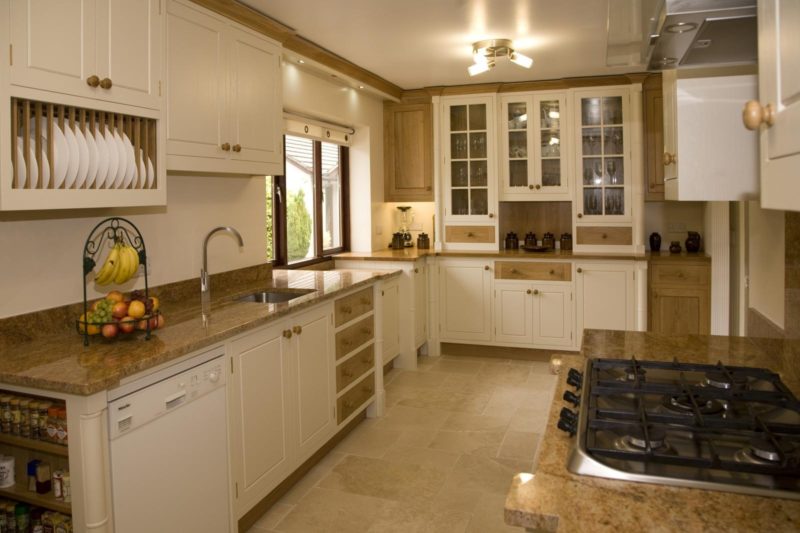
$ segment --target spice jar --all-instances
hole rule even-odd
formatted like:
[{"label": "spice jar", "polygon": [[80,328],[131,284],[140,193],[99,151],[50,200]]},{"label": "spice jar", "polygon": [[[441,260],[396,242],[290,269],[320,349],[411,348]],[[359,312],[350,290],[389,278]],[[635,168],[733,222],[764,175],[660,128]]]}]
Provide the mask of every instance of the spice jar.
[{"label": "spice jar", "polygon": [[39,413],[38,408],[40,403],[36,401],[31,401],[29,407],[29,420],[30,432],[29,437],[32,439],[39,439]]},{"label": "spice jar", "polygon": [[68,433],[67,412],[65,408],[61,408],[58,413],[57,432],[57,441],[59,444],[66,445],[68,444]]},{"label": "spice jar", "polygon": [[55,470],[52,475],[52,484],[53,496],[57,499],[63,499],[63,482],[64,472],[60,470]]},{"label": "spice jar", "polygon": [[47,440],[51,442],[58,442],[57,436],[58,430],[58,420],[59,410],[60,410],[58,406],[52,406],[48,408],[47,417]]},{"label": "spice jar", "polygon": [[39,494],[46,494],[51,491],[52,484],[51,479],[51,468],[48,462],[40,462],[36,468],[36,492]]},{"label": "spice jar", "polygon": [[49,402],[43,401],[39,403],[38,407],[39,439],[42,440],[48,440],[47,427],[48,429],[48,410],[53,405]]},{"label": "spice jar", "polygon": [[66,470],[63,475],[62,483],[63,487],[62,489],[63,493],[63,499],[65,503],[71,502],[71,485],[70,472]]},{"label": "spice jar", "polygon": [[30,398],[20,398],[20,436],[26,438],[30,438]]},{"label": "spice jar", "polygon": [[16,397],[12,397],[10,401],[11,419],[11,431],[10,431],[12,435],[20,435],[20,422],[21,418],[20,405],[20,399]]},{"label": "spice jar", "polygon": [[10,433],[11,421],[11,416],[10,403],[11,397],[7,395],[2,395],[4,396],[0,396],[0,430],[3,433]]}]

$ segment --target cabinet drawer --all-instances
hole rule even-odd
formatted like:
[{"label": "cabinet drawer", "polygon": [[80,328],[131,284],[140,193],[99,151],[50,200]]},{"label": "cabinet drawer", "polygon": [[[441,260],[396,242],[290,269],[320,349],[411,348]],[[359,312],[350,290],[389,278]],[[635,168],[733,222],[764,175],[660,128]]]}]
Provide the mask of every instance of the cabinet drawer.
[{"label": "cabinet drawer", "polygon": [[345,388],[351,383],[368,371],[374,367],[374,344],[371,344],[349,359],[336,367],[336,386],[337,393]]},{"label": "cabinet drawer", "polygon": [[495,226],[445,226],[445,241],[451,243],[495,243]]},{"label": "cabinet drawer", "polygon": [[375,386],[374,379],[374,372],[371,373],[365,377],[349,391],[337,399],[337,423],[340,423],[351,415],[361,405],[374,395]]},{"label": "cabinet drawer", "polygon": [[373,338],[374,332],[373,316],[371,315],[336,333],[336,360],[340,359],[362,344]]},{"label": "cabinet drawer", "polygon": [[632,227],[606,227],[598,226],[596,227],[577,227],[576,232],[576,243],[582,245],[632,245]]},{"label": "cabinet drawer", "polygon": [[707,286],[709,283],[709,269],[707,265],[660,264],[651,265],[651,284],[656,285],[685,286]]},{"label": "cabinet drawer", "polygon": [[335,301],[335,328],[351,320],[372,310],[373,308],[373,287],[369,287],[350,295],[346,296]]},{"label": "cabinet drawer", "polygon": [[495,264],[495,279],[526,280],[551,281],[571,281],[571,263],[536,263],[513,261],[497,261]]}]

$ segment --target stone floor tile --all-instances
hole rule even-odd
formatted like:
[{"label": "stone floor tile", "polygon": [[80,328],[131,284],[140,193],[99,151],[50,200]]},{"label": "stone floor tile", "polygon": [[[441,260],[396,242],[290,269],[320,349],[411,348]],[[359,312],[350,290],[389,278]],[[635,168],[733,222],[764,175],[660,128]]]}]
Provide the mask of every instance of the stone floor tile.
[{"label": "stone floor tile", "polygon": [[498,457],[529,462],[533,461],[540,436],[531,432],[507,431],[498,453]]},{"label": "stone floor tile", "polygon": [[283,503],[276,503],[253,525],[250,531],[254,532],[259,531],[272,530],[284,517],[288,515],[295,506]]},{"label": "stone floor tile", "polygon": [[379,516],[368,529],[366,533],[464,533],[472,515],[468,512],[436,509],[428,505],[422,508],[405,506],[400,509],[390,511],[383,516]]},{"label": "stone floor tile", "polygon": [[521,530],[515,527],[507,526],[504,521],[504,508],[505,496],[490,494],[480,499],[477,503],[473,510],[470,522],[467,528],[467,533],[519,533]]},{"label": "stone floor tile", "polygon": [[457,431],[487,431],[498,432],[505,431],[508,427],[512,417],[507,415],[501,416],[489,416],[481,414],[465,413],[452,413],[442,426],[442,430]]},{"label": "stone floor tile", "polygon": [[479,431],[439,431],[429,446],[431,448],[462,454],[471,454],[489,457],[495,457],[503,440],[504,432],[500,431],[495,432]]},{"label": "stone floor tile", "polygon": [[429,370],[432,372],[442,372],[454,374],[460,374],[475,375],[480,372],[484,365],[483,361],[443,359],[438,364],[432,365]]},{"label": "stone floor tile", "polygon": [[429,408],[452,412],[482,413],[490,399],[490,394],[468,394],[442,389],[427,390],[417,396],[405,398],[399,401],[397,405],[420,408]]},{"label": "stone floor tile", "polygon": [[402,433],[400,430],[389,429],[377,427],[373,424],[366,424],[362,423],[357,427],[344,439],[336,446],[335,451],[344,454],[351,454],[369,457],[380,458],[394,445]]},{"label": "stone floor tile", "polygon": [[381,428],[407,430],[438,430],[444,423],[450,412],[427,408],[418,408],[401,405],[395,405],[385,413],[384,417],[378,420],[376,426]]},{"label": "stone floor tile", "polygon": [[448,473],[458,461],[460,454],[426,447],[406,446],[394,446],[387,451],[382,458],[387,461],[408,464],[413,464],[438,469]]},{"label": "stone floor tile", "polygon": [[369,496],[334,490],[328,490],[320,488],[314,488],[276,525],[275,530],[281,533],[351,533],[365,532],[376,521],[379,516],[384,516],[397,506],[396,503]]},{"label": "stone floor tile", "polygon": [[397,376],[393,378],[391,384],[397,386],[404,386],[431,389],[436,389],[445,380],[446,375],[442,373],[429,371],[425,372],[411,371],[402,370]]}]

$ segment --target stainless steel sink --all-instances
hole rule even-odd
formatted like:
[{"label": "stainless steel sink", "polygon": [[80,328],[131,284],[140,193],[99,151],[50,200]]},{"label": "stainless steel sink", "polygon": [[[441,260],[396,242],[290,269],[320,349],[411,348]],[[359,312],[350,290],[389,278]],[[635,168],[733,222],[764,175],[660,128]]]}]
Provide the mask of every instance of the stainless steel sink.
[{"label": "stainless steel sink", "polygon": [[236,299],[236,301],[243,302],[268,303],[283,303],[310,293],[315,291],[313,289],[279,289],[275,290],[271,290],[261,291],[249,294]]}]

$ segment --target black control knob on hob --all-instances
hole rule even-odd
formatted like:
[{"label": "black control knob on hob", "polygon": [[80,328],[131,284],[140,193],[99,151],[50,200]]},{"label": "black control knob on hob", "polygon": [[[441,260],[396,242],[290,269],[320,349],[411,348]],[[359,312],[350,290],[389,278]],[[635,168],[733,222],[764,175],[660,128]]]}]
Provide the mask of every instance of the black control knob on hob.
[{"label": "black control knob on hob", "polygon": [[580,397],[572,391],[566,390],[562,397],[566,401],[572,403],[574,407],[578,407],[580,403]]},{"label": "black control knob on hob", "polygon": [[559,420],[557,424],[558,428],[570,434],[570,436],[575,435],[577,429],[578,415],[565,406],[561,411],[559,416]]},{"label": "black control knob on hob", "polygon": [[583,376],[581,372],[573,368],[571,368],[568,373],[567,377],[566,382],[576,388],[576,390],[581,389]]}]

